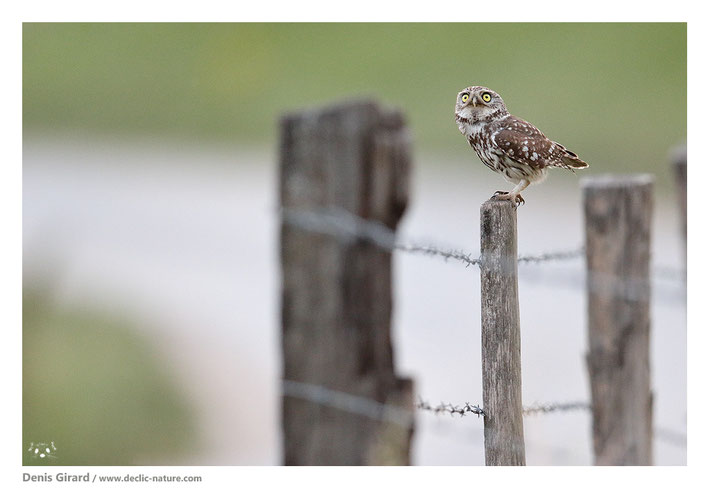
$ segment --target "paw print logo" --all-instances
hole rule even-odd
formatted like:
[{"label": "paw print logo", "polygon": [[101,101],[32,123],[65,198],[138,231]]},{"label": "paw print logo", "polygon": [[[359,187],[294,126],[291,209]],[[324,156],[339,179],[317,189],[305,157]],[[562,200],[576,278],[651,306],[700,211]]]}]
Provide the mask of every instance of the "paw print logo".
[{"label": "paw print logo", "polygon": [[49,444],[44,442],[36,443],[32,442],[28,450],[30,452],[31,458],[36,459],[55,459],[57,458],[55,454],[57,450],[55,445],[52,440]]}]

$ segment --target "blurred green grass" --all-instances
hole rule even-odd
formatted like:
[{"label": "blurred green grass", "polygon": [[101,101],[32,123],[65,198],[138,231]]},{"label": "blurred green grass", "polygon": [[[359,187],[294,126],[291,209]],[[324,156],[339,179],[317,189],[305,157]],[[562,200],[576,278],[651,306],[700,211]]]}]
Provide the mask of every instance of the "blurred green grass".
[{"label": "blurred green grass", "polygon": [[[146,341],[121,320],[84,309],[58,309],[53,306],[48,289],[25,288],[23,297],[23,465],[129,465],[150,463],[171,464],[194,449],[196,430],[193,414],[182,394],[174,387],[171,376],[165,371]],[[34,459],[28,451],[30,443],[43,443],[56,445],[56,459]]]},{"label": "blurred green grass", "polygon": [[489,86],[501,94],[513,113],[533,122],[552,138],[570,147],[592,165],[592,170],[623,171],[656,169],[664,172],[668,148],[684,140],[686,133],[686,24],[595,23],[513,24],[488,23],[418,24],[361,23],[335,24],[27,24],[23,27],[23,122],[26,132],[61,133],[69,131],[167,137],[255,145],[276,145],[277,117],[285,111],[351,96],[372,95],[406,110],[418,148],[469,154],[453,122],[453,103],[458,90],[473,83]]}]

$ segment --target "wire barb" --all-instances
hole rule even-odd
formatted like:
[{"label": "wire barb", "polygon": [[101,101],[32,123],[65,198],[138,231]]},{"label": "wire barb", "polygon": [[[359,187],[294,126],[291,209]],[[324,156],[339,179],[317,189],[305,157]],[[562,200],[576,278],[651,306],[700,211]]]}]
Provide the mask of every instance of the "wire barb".
[{"label": "wire barb", "polygon": [[485,416],[485,411],[477,405],[472,405],[467,401],[463,407],[442,402],[435,407],[420,398],[414,406],[418,409],[432,412],[435,414],[449,413],[452,417],[455,413],[462,417],[468,414],[474,414],[478,417]]},{"label": "wire barb", "polygon": [[464,263],[467,267],[473,265],[480,265],[480,258],[471,258],[471,253],[467,253],[462,251],[444,249],[433,246],[406,244],[396,244],[394,248],[396,250],[414,254],[420,254],[443,257],[445,261],[452,259]]}]

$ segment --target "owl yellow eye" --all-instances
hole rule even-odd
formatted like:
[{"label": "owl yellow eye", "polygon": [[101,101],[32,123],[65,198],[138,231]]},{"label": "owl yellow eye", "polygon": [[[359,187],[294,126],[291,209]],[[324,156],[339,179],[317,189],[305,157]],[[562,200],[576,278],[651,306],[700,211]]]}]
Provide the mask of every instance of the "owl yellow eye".
[{"label": "owl yellow eye", "polygon": [[492,98],[490,93],[484,92],[481,97],[483,101],[487,103],[491,101]]},{"label": "owl yellow eye", "polygon": [[468,94],[463,94],[461,99],[462,101],[462,102],[466,103],[469,99],[470,98]]}]

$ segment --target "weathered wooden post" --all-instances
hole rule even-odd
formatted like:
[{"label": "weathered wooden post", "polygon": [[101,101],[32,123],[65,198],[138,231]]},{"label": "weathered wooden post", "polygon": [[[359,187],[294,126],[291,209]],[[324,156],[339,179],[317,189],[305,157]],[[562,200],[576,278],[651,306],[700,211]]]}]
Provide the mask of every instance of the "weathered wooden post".
[{"label": "weathered wooden post", "polygon": [[680,221],[683,244],[683,260],[684,266],[687,262],[687,149],[685,145],[676,147],[672,150],[670,155],[672,171],[676,185],[679,210]]},{"label": "weathered wooden post", "polygon": [[520,323],[519,316],[517,262],[517,211],[510,202],[489,200],[481,206],[481,311],[482,357],[485,461],[487,465],[525,465],[525,451],[522,413]]},{"label": "weathered wooden post", "polygon": [[604,176],[583,179],[586,242],[588,309],[588,349],[587,359],[592,401],[595,465],[652,465],[652,394],[650,384],[650,285],[649,277],[653,180],[650,175]]},{"label": "weathered wooden post", "polygon": [[[394,422],[386,416],[378,419],[311,399],[294,397],[284,391],[282,399],[282,423],[284,439],[284,463],[288,465],[329,465],[408,464],[413,424],[413,389],[411,380],[399,378],[394,371],[391,332],[392,296],[392,267],[391,252],[366,241],[349,236],[316,232],[296,226],[282,218],[281,233],[283,378],[287,382],[329,389],[347,399],[364,398],[375,405],[387,405],[412,415],[408,422]],[[356,101],[285,116],[281,122],[280,167],[280,200],[283,211],[317,213],[326,210],[336,210],[379,222],[394,231],[404,211],[408,200],[409,138],[401,113],[384,110],[371,101]]]}]

